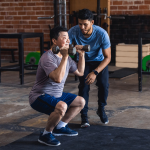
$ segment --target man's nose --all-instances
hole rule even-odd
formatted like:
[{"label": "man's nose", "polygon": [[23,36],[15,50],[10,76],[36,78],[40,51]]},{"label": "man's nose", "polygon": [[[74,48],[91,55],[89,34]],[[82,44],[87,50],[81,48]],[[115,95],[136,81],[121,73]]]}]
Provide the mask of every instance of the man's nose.
[{"label": "man's nose", "polygon": [[84,25],[81,25],[81,29],[84,29],[85,28]]}]

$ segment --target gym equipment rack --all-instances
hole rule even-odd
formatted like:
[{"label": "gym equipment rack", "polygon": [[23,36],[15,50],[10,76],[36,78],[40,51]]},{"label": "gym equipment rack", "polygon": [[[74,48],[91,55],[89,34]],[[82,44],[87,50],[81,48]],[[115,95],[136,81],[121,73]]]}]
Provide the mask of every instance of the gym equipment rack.
[{"label": "gym equipment rack", "polygon": [[150,38],[150,33],[139,33],[138,44],[138,87],[139,91],[142,91],[142,74],[150,74],[150,72],[142,71],[142,38]]}]

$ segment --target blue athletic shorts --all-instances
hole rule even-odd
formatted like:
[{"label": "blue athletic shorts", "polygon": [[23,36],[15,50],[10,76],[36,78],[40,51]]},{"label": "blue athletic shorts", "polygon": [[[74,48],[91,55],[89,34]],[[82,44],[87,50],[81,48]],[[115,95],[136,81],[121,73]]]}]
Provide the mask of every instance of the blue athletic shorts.
[{"label": "blue athletic shorts", "polygon": [[63,92],[61,97],[57,98],[56,98],[53,96],[51,96],[47,94],[43,94],[36,99],[31,105],[32,108],[39,112],[50,115],[50,112],[51,114],[54,110],[56,105],[59,101],[61,101],[65,102],[68,106],[69,108],[69,106],[72,102],[77,96],[77,95],[71,93],[67,93]]}]

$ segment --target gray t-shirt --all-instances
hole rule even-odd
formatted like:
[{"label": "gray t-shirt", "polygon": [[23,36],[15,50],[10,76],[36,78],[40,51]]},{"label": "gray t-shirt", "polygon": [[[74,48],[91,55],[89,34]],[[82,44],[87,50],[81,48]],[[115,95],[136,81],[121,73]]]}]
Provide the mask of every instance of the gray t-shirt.
[{"label": "gray t-shirt", "polygon": [[40,95],[44,93],[48,94],[57,98],[62,96],[62,94],[65,82],[69,72],[72,73],[76,71],[77,69],[77,65],[75,61],[69,56],[68,59],[66,67],[66,72],[62,81],[59,83],[54,82],[50,77],[49,79],[49,74],[53,71],[59,66],[62,59],[62,58],[59,57],[50,50],[46,52],[41,56],[39,63],[36,76],[36,81],[29,95],[29,103],[32,104]]}]

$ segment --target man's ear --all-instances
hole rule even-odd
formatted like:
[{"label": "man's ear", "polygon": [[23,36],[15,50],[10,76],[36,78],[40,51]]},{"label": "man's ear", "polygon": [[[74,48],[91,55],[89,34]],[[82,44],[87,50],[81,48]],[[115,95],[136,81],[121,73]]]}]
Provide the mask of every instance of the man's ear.
[{"label": "man's ear", "polygon": [[52,41],[55,46],[56,44],[56,39],[52,38]]},{"label": "man's ear", "polygon": [[91,22],[92,26],[94,24],[94,20],[92,20]]}]

